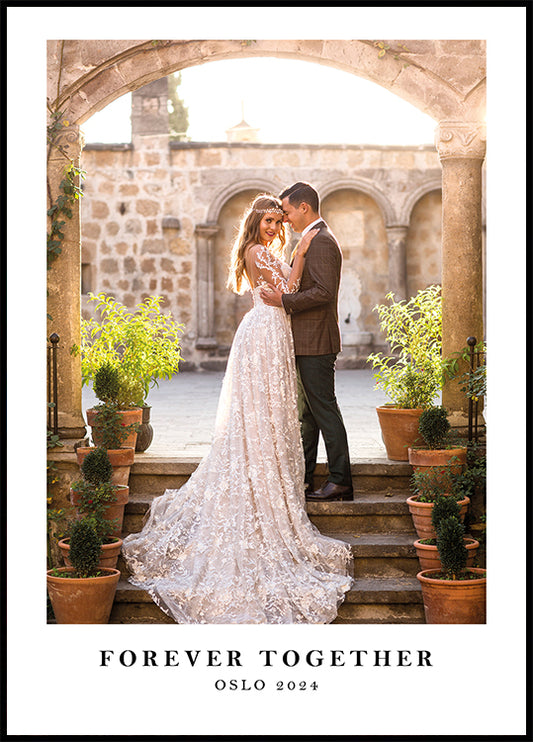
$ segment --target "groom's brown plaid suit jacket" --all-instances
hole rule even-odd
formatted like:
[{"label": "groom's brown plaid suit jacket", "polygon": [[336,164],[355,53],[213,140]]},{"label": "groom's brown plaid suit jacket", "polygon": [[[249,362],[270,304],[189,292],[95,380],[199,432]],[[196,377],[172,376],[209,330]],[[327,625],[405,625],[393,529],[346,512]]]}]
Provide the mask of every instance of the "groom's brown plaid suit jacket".
[{"label": "groom's brown plaid suit jacket", "polygon": [[342,254],[336,239],[323,221],[316,225],[320,230],[311,242],[306,255],[299,291],[291,294],[284,294],[282,300],[286,312],[291,316],[295,350],[295,355],[320,355],[338,353],[341,348],[340,332],[338,322],[338,297],[342,260]]}]

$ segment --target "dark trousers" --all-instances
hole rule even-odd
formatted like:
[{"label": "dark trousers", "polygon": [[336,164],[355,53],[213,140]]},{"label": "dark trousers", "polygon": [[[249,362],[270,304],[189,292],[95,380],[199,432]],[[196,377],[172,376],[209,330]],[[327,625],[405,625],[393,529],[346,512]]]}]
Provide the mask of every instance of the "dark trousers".
[{"label": "dark trousers", "polygon": [[347,435],[335,393],[335,370],[336,354],[315,356],[296,356],[298,391],[298,409],[306,468],[306,481],[310,483],[316,464],[317,452],[320,432],[322,434],[327,454],[329,474],[328,481],[345,486],[352,485]]}]

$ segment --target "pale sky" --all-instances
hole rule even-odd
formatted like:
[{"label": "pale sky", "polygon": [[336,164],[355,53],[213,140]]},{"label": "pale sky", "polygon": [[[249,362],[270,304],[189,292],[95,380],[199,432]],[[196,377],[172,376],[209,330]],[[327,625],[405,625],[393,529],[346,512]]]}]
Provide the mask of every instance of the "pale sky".
[{"label": "pale sky", "polygon": [[[205,63],[182,70],[178,92],[190,112],[188,135],[194,141],[226,141],[226,129],[241,122],[243,109],[246,122],[259,130],[259,140],[266,143],[325,143],[403,145],[433,144],[436,122],[407,102],[377,84],[351,74],[315,63],[272,58],[254,58]],[[131,94],[126,94],[90,118],[82,127],[87,142],[117,143],[131,141]]]}]

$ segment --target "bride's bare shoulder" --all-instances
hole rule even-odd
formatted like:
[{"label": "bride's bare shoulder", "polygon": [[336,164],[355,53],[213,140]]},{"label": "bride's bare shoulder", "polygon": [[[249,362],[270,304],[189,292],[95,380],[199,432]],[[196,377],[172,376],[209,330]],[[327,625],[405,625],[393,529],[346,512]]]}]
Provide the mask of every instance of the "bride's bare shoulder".
[{"label": "bride's bare shoulder", "polygon": [[263,245],[259,243],[249,245],[244,252],[244,257],[245,261],[250,261],[254,262],[258,260],[267,248]]},{"label": "bride's bare shoulder", "polygon": [[245,256],[248,255],[255,255],[259,252],[266,249],[265,246],[259,243],[253,243],[246,247],[244,252]]}]

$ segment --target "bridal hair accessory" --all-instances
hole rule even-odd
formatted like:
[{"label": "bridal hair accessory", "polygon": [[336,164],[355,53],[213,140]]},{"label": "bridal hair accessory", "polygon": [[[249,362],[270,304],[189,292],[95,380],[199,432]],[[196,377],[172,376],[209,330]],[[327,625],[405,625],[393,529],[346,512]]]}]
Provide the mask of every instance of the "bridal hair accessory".
[{"label": "bridal hair accessory", "polygon": [[275,213],[283,215],[283,210],[277,207],[272,207],[270,208],[260,209],[254,208],[253,211],[257,213]]}]

